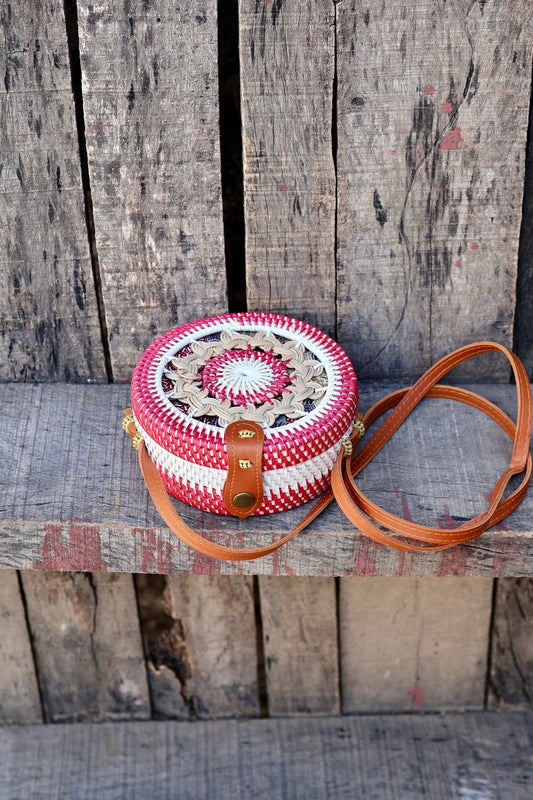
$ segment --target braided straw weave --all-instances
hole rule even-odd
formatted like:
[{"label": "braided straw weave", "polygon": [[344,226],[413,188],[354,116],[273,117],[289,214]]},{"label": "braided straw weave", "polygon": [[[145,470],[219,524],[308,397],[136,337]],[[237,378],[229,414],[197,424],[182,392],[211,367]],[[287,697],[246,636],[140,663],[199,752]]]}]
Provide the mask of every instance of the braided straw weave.
[{"label": "braided straw weave", "polygon": [[265,431],[263,458],[264,501],[257,513],[264,514],[289,509],[314,498],[328,487],[330,472],[344,439],[350,435],[357,407],[357,382],[353,368],[343,350],[325,334],[305,323],[276,314],[249,313],[224,315],[196,321],[176,328],[160,337],[147,349],[136,366],[132,381],[132,404],[136,425],[169,493],[183,501],[207,511],[228,514],[221,494],[228,466],[223,429],[230,423],[242,419],[259,423]]}]

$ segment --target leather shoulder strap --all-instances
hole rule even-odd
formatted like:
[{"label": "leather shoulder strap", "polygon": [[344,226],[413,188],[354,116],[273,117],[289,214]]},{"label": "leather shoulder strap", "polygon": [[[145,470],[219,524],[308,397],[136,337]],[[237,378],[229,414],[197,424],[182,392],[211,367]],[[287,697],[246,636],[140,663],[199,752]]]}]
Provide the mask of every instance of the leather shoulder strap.
[{"label": "leather shoulder strap", "polygon": [[[392,412],[351,462],[342,452],[334,465],[331,478],[333,492],[343,512],[358,529],[377,541],[397,549],[411,552],[443,549],[474,539],[490,526],[497,523],[517,507],[525,496],[531,473],[531,457],[529,451],[532,415],[531,393],[527,374],[520,360],[504,346],[490,342],[481,342],[461,348],[444,358],[427,371],[414,386],[389,395],[381,400],[368,411],[363,420],[367,428],[382,414],[393,407]],[[354,479],[386,443],[422,398],[428,396],[455,399],[479,409],[496,421],[513,440],[513,451],[509,465],[496,483],[486,511],[452,531],[419,525],[391,514],[370,501],[356,485]],[[459,363],[478,354],[498,350],[508,357],[515,377],[518,399],[517,424],[496,406],[477,394],[451,386],[435,385],[440,378]],[[523,472],[524,476],[519,488],[503,500],[503,494],[512,476]],[[415,540],[415,543],[399,538],[392,533]],[[381,530],[376,523],[386,527],[389,532]]]}]

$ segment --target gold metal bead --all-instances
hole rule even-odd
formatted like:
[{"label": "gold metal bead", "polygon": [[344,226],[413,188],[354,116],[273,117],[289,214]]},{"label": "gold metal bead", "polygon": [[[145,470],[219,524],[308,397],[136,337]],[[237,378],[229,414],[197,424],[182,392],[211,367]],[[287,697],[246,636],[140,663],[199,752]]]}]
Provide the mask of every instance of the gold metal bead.
[{"label": "gold metal bead", "polygon": [[133,423],[134,419],[133,415],[129,414],[125,415],[122,421],[122,426],[124,431],[128,433],[128,428],[129,424]]},{"label": "gold metal bead", "polygon": [[143,438],[141,434],[137,433],[132,437],[132,443],[133,447],[137,450],[139,449],[140,445],[143,441]]},{"label": "gold metal bead", "polygon": [[366,429],[364,423],[360,420],[356,420],[354,424],[354,429],[358,431],[359,435],[359,439],[363,437],[366,431]]},{"label": "gold metal bead", "polygon": [[346,457],[351,457],[353,453],[353,445],[350,439],[343,441],[344,455]]}]

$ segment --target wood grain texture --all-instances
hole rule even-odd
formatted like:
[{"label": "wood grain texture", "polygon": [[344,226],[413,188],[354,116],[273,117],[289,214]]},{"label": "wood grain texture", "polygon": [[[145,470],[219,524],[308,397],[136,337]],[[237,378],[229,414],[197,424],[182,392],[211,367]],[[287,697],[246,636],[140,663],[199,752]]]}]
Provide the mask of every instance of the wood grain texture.
[{"label": "wood grain texture", "polygon": [[39,675],[43,689],[44,702],[52,722],[148,719],[150,715],[146,677],[132,579],[126,575],[42,573],[27,570],[22,576]]},{"label": "wood grain texture", "polygon": [[[511,345],[515,296],[516,270],[531,76],[532,16],[523,0],[434,2],[365,4],[354,0],[337,4],[338,151],[338,337],[363,377],[416,375],[454,347],[482,338]],[[507,366],[495,369],[483,358],[464,367],[462,377],[508,380]]]},{"label": "wood grain texture", "polygon": [[187,575],[180,575],[169,578],[175,613],[181,622],[190,659],[191,671],[187,681],[188,696],[193,698],[194,712],[197,719],[259,716],[259,703],[257,679],[257,650],[252,581],[251,577],[218,577]]},{"label": "wood grain texture", "polygon": [[30,724],[42,722],[42,712],[32,652],[26,623],[25,614],[16,572],[12,569],[3,572],[0,582],[0,724]]},{"label": "wood grain texture", "polygon": [[148,575],[137,575],[136,584],[150,686],[153,717],[157,719],[198,719],[259,716],[259,705],[257,679],[257,653],[252,584],[251,577],[211,577],[195,575],[182,575],[171,578]]},{"label": "wood grain texture", "polygon": [[529,135],[525,174],[522,221],[520,240],[517,282],[516,291],[516,308],[514,338],[515,351],[523,361],[531,380],[533,376],[533,211],[533,103],[530,108]]},{"label": "wood grain texture", "polygon": [[105,367],[87,234],[65,22],[62,4],[37,2],[30,4],[18,0],[0,5],[0,71],[3,77],[0,87],[0,265],[0,380],[105,380]]},{"label": "wood grain texture", "polygon": [[[0,443],[0,567],[45,570],[76,570],[102,572],[304,575],[439,575],[533,575],[533,498],[531,491],[515,513],[476,541],[451,550],[429,554],[404,554],[378,545],[357,533],[333,504],[306,532],[267,558],[245,563],[216,561],[190,550],[164,527],[141,480],[136,455],[120,426],[123,410],[129,403],[129,388],[123,385],[30,385],[5,384],[0,395],[0,412],[6,432]],[[485,508],[485,496],[509,462],[510,442],[484,415],[449,401],[431,400],[423,403],[358,479],[361,489],[392,512],[446,527],[455,525]],[[203,513],[182,504],[178,508],[187,522],[216,541],[238,547],[265,543],[287,531],[303,517],[305,508],[266,517],[240,520]],[[513,386],[473,386],[513,415],[515,403]],[[393,387],[369,386],[362,390],[361,406],[364,410]]]},{"label": "wood grain texture", "polygon": [[342,686],[343,712],[388,711],[482,709],[484,698],[491,611],[492,581],[478,578],[416,579],[408,581],[398,579],[372,578],[365,580],[341,579],[339,606],[340,656]]},{"label": "wood grain texture", "polygon": [[398,800],[451,800],[475,799],[492,800],[531,800],[533,724],[530,712],[505,715],[474,713],[450,715],[407,715],[312,718],[185,723],[157,722],[120,724],[13,727],[0,729],[0,759],[4,767],[0,800],[17,800],[21,797],[52,797],[63,800],[82,795],[85,800],[114,800],[149,797],[164,800],[181,797],[191,800],[248,800],[252,796],[274,800],[307,800],[368,798]]},{"label": "wood grain texture", "polygon": [[529,578],[507,579],[498,580],[496,594],[493,623],[488,699],[490,706],[500,708],[531,708],[533,704],[533,581]]},{"label": "wood grain texture", "polygon": [[177,5],[167,0],[156,5],[114,1],[98,7],[84,0],[78,4],[85,124],[96,237],[114,377],[118,380],[128,379],[140,354],[156,336],[183,322],[227,310],[222,226],[218,119],[216,0]]},{"label": "wood grain texture", "polygon": [[302,714],[330,714],[340,711],[335,586],[334,578],[297,578],[263,577],[259,579],[269,715],[282,716]]},{"label": "wood grain texture", "polygon": [[286,313],[317,325],[332,335],[335,330],[335,275],[334,252],[335,224],[335,180],[332,147],[331,119],[335,60],[334,5],[314,0],[308,3],[256,3],[251,0],[241,0],[240,7],[241,94],[248,309]]}]

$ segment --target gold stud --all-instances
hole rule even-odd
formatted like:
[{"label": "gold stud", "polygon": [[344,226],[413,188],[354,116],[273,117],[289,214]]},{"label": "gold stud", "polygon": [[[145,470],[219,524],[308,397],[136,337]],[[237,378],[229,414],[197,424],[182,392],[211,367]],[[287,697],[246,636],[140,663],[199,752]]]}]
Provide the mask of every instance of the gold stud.
[{"label": "gold stud", "polygon": [[255,437],[256,433],[257,432],[247,429],[242,429],[238,431],[238,434],[240,438],[251,438]]},{"label": "gold stud", "polygon": [[256,499],[254,495],[245,491],[234,496],[232,500],[233,505],[239,508],[248,508],[254,504]]}]

